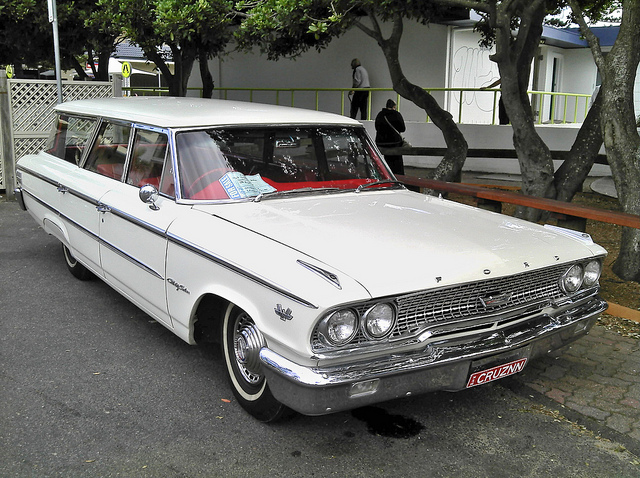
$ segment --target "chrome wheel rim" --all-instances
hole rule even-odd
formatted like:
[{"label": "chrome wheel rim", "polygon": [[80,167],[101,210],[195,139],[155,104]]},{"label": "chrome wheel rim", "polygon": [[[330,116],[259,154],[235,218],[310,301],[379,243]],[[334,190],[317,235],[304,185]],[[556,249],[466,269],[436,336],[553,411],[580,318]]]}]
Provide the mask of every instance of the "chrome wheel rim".
[{"label": "chrome wheel rim", "polygon": [[235,324],[233,336],[234,357],[239,371],[243,378],[251,385],[258,385],[264,377],[259,372],[260,363],[259,356],[260,349],[264,346],[264,340],[253,322],[247,314],[243,313],[238,316]]}]

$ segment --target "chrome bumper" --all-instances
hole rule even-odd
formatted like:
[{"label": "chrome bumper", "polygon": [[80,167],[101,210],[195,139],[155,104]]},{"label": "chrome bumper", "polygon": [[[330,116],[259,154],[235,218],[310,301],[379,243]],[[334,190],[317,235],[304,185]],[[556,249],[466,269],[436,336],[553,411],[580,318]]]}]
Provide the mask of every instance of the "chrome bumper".
[{"label": "chrome bumper", "polygon": [[436,391],[458,391],[466,388],[471,370],[484,369],[524,358],[531,359],[541,356],[566,345],[587,333],[595,323],[599,314],[608,308],[606,302],[597,297],[592,297],[580,304],[563,308],[556,313],[534,315],[523,323],[498,330],[460,338],[433,340],[414,352],[390,355],[384,358],[325,368],[300,366],[265,347],[260,351],[260,359],[272,393],[280,401],[289,407],[305,415],[321,415],[359,407],[401,397]]},{"label": "chrome bumper", "polygon": [[15,189],[14,190],[14,194],[19,205],[22,210],[25,211],[27,210],[24,200],[22,188],[17,188]]}]

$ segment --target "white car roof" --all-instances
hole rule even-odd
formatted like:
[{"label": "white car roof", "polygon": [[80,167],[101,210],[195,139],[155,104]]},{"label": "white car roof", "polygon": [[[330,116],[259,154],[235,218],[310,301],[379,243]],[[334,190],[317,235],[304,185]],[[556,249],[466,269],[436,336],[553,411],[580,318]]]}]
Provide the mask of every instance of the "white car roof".
[{"label": "white car roof", "polygon": [[289,125],[293,124],[308,125],[325,124],[338,125],[361,126],[359,122],[345,116],[297,108],[227,100],[220,100],[184,97],[120,97],[112,98],[81,100],[62,103],[55,108],[57,112],[94,116],[117,119],[166,128],[180,128],[204,126],[241,125]]}]

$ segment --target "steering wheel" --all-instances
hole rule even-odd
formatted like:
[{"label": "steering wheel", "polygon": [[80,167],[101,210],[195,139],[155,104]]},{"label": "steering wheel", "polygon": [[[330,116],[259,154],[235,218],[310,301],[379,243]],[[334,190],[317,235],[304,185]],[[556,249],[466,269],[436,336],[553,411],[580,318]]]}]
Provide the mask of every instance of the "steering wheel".
[{"label": "steering wheel", "polygon": [[[203,174],[193,181],[185,191],[185,197],[191,197],[197,184],[201,183],[203,179],[215,173],[219,173],[223,171],[228,171],[224,168],[216,168],[208,171]],[[195,191],[196,192],[203,190],[210,182],[209,183],[200,188]]]}]

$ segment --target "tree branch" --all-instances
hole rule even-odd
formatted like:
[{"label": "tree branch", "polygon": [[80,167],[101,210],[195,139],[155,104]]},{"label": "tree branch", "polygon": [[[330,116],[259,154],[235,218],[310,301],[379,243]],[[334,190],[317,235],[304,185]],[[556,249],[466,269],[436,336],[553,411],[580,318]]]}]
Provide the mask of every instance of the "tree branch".
[{"label": "tree branch", "polygon": [[583,12],[576,0],[569,0],[568,2],[572,10],[574,17],[580,28],[581,33],[586,39],[593,54],[594,60],[602,75],[606,70],[606,65],[604,56],[601,49],[599,40],[591,30],[585,21]]}]

